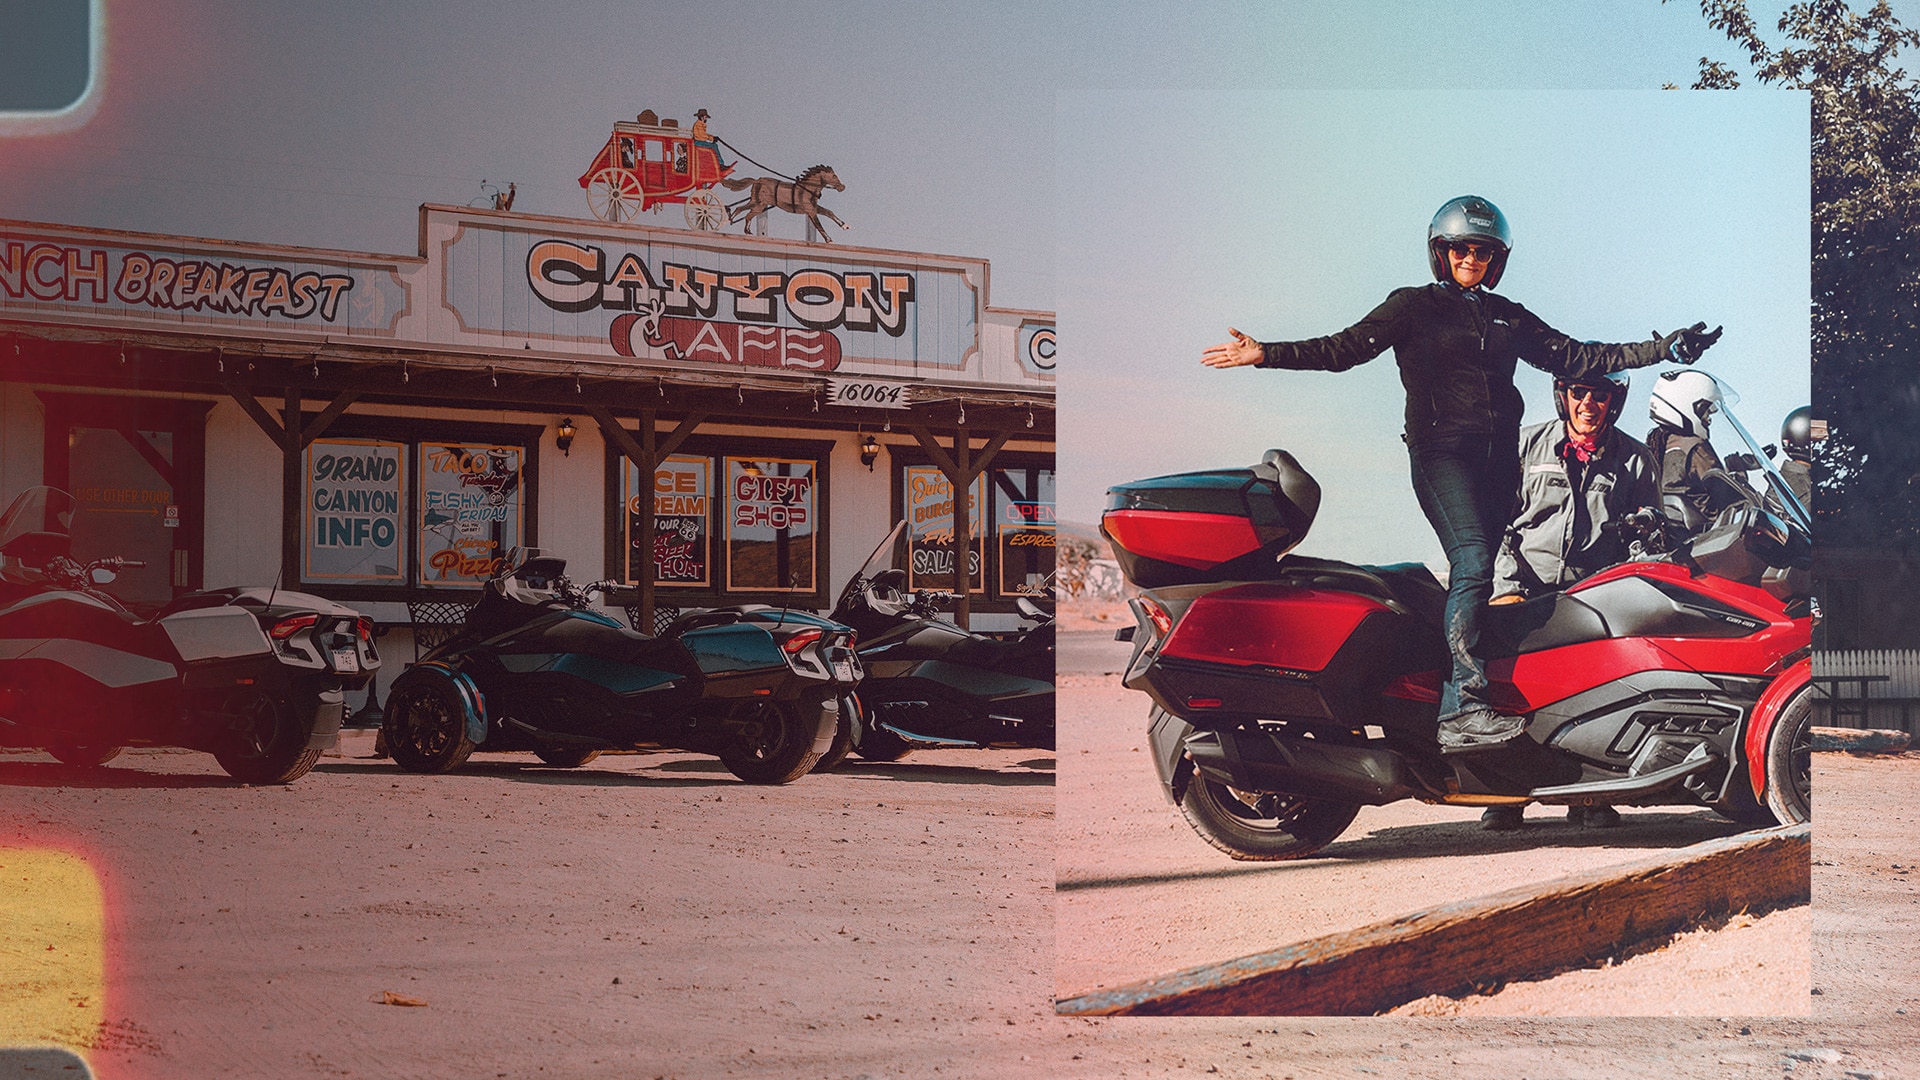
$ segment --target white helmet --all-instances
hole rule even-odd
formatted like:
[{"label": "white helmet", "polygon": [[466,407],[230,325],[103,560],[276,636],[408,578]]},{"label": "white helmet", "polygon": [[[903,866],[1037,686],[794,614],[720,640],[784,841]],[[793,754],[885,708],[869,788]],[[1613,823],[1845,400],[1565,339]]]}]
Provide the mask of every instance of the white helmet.
[{"label": "white helmet", "polygon": [[1660,375],[1651,393],[1650,416],[1655,423],[1700,438],[1707,438],[1710,417],[1722,407],[1722,395],[1716,380],[1702,372],[1691,370],[1669,370]]},{"label": "white helmet", "polygon": [[566,564],[564,559],[546,554],[542,549],[514,547],[508,554],[505,568],[497,579],[503,595],[521,603],[537,606],[559,599],[559,583],[564,573]]}]

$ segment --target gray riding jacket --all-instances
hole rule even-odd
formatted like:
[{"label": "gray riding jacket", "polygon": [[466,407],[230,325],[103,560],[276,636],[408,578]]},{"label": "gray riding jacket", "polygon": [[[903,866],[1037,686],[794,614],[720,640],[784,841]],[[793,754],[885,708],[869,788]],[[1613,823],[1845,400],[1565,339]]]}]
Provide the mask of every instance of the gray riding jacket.
[{"label": "gray riding jacket", "polygon": [[1602,528],[1644,507],[1659,508],[1655,465],[1648,447],[1615,428],[1609,430],[1597,454],[1584,463],[1561,454],[1566,439],[1564,422],[1557,419],[1521,429],[1519,450],[1522,466],[1519,513],[1500,543],[1495,566],[1495,595],[1517,594],[1531,596],[1564,587],[1626,558],[1625,543]]}]

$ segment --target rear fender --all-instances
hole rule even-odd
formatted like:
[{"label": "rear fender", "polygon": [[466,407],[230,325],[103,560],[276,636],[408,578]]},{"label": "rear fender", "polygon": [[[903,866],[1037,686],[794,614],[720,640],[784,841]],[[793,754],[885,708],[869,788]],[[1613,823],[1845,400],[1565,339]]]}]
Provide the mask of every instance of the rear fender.
[{"label": "rear fender", "polygon": [[439,679],[451,683],[462,703],[468,740],[476,744],[484,743],[488,728],[487,715],[484,696],[477,685],[469,676],[443,661],[426,661],[414,664],[402,678]]},{"label": "rear fender", "polygon": [[1150,752],[1161,782],[1161,791],[1173,805],[1178,805],[1193,775],[1194,765],[1185,752],[1185,740],[1195,729],[1184,720],[1163,710],[1155,710],[1152,716],[1148,735]]},{"label": "rear fender", "polygon": [[1791,666],[1768,686],[1754,707],[1743,738],[1744,759],[1748,765],[1748,775],[1755,797],[1764,801],[1767,743],[1774,723],[1783,707],[1799,692],[1807,687],[1811,680],[1811,658],[1804,658]]}]

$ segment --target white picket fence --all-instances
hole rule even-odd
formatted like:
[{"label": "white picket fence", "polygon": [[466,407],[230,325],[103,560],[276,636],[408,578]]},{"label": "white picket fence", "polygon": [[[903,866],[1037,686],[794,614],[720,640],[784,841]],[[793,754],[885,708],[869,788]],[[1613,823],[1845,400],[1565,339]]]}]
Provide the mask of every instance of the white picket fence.
[{"label": "white picket fence", "polygon": [[[1920,735],[1920,650],[1848,650],[1815,652],[1812,657],[1812,673],[1815,679],[1851,676],[1885,676],[1886,680],[1866,683],[1865,716],[1845,715],[1839,722],[1845,726],[1899,729]],[[1817,701],[1815,724],[1834,723],[1832,710],[1823,693]],[[1859,697],[1862,684],[1842,682],[1839,686],[1839,692],[1851,700]]]},{"label": "white picket fence", "polygon": [[1867,684],[1871,698],[1920,698],[1920,650],[1852,650],[1815,652],[1812,657],[1812,673],[1817,678],[1859,675],[1888,675],[1888,681]]}]

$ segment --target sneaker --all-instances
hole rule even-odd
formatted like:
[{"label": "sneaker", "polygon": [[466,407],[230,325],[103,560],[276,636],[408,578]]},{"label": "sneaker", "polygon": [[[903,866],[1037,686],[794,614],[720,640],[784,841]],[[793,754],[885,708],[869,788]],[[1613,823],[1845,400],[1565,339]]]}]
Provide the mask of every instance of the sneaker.
[{"label": "sneaker", "polygon": [[1516,738],[1524,732],[1526,722],[1523,717],[1500,714],[1488,707],[1481,707],[1440,722],[1437,729],[1438,740],[1444,753],[1463,752],[1498,746]]},{"label": "sneaker", "polygon": [[1500,805],[1486,808],[1481,816],[1481,828],[1486,831],[1513,831],[1522,827],[1524,819],[1524,807],[1520,805]]}]

